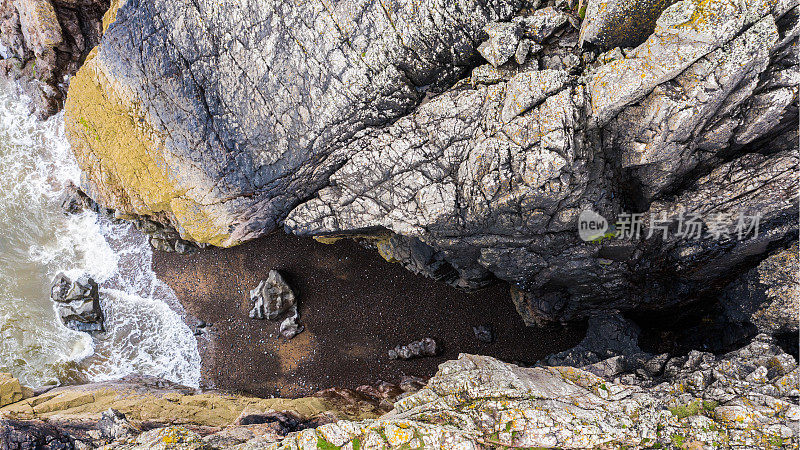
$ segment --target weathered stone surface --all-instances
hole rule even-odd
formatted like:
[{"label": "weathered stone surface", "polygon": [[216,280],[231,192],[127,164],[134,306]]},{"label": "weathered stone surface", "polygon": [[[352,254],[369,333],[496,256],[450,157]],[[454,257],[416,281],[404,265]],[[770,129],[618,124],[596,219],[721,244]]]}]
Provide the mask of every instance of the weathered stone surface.
[{"label": "weathered stone surface", "polygon": [[52,425],[41,421],[27,421],[5,420],[0,419],[0,447],[4,450],[30,449],[45,450],[72,450],[76,448],[75,440]]},{"label": "weathered stone surface", "polygon": [[[122,6],[98,50],[73,81],[66,114],[68,134],[86,176],[87,193],[105,205],[171,225],[184,239],[228,247],[262,235],[281,225],[290,232],[322,239],[353,237],[412,270],[464,288],[478,288],[499,279],[513,283],[516,306],[528,324],[579,319],[609,311],[653,311],[684,306],[714,296],[733,279],[797,237],[797,94],[798,3],[794,0],[743,2],[684,0],[664,9],[651,34],[639,47],[603,53],[578,48],[579,37],[568,11],[553,7],[519,11],[514,3],[479,0],[456,6],[438,1],[419,10],[400,3],[276,4],[266,8],[258,1],[241,6],[191,2],[130,2]],[[581,240],[576,231],[580,212],[590,208],[613,224],[627,212],[643,213],[645,229],[664,213],[677,221],[679,214],[702,214],[706,231],[720,214],[729,219],[742,213],[763,215],[758,236],[742,240],[704,234],[697,240],[684,237]],[[483,50],[503,48],[493,63],[480,66],[478,46],[489,36]],[[520,64],[512,58],[527,40],[540,46]],[[531,82],[550,73],[553,83]]]},{"label": "weathered stone surface", "polygon": [[435,2],[423,8],[411,8],[402,3],[376,3],[357,0],[331,5],[323,3],[251,3],[141,2],[131,0],[120,7],[99,48],[72,81],[66,109],[67,134],[87,176],[88,192],[102,203],[129,213],[164,217],[187,239],[228,247],[270,232],[292,207],[324,185],[331,172],[347,158],[337,150],[406,114],[424,99],[425,92],[440,92],[479,56],[472,44],[487,23],[509,17],[515,3],[478,0],[465,3]]},{"label": "weathered stone surface", "polygon": [[[781,11],[776,8],[777,0],[742,2],[685,0],[668,7],[659,18],[653,35],[623,59],[603,65],[592,74],[589,84],[592,100],[592,114],[595,124],[604,125],[626,107],[640,100],[657,86],[674,78],[698,60],[725,44],[742,31],[760,21],[755,46],[768,51],[774,43],[770,27]],[[736,77],[741,72],[735,72],[727,75]]]},{"label": "weathered stone surface", "polygon": [[485,59],[495,67],[501,66],[511,58],[516,52],[519,42],[520,32],[520,28],[517,24],[506,22],[496,22],[485,25],[484,30],[490,38],[479,46],[478,50]]},{"label": "weathered stone surface", "polygon": [[408,395],[422,388],[418,379],[409,379],[401,386],[385,383],[376,386],[362,386],[355,390],[335,389],[319,392],[313,397],[294,399],[264,399],[211,391],[205,392],[149,377],[131,376],[115,381],[57,388],[43,394],[0,408],[0,449],[76,449],[96,448],[121,449],[182,448],[230,448],[249,441],[278,442],[289,433],[330,423],[343,419],[374,418],[392,409],[392,402],[401,394]]},{"label": "weathered stone surface", "polygon": [[536,10],[529,15],[518,16],[513,19],[513,23],[519,24],[523,35],[531,39],[538,44],[542,44],[555,33],[555,31],[567,23],[568,19],[568,15],[562,11],[556,9],[550,6]]},{"label": "weathered stone surface", "polygon": [[[21,420],[72,420],[77,422],[89,420],[96,423],[108,409],[112,408],[125,416],[132,425],[137,426],[143,423],[160,426],[188,423],[208,427],[223,427],[233,423],[245,410],[252,414],[274,411],[292,411],[306,420],[332,409],[323,398],[313,397],[294,399],[267,399],[203,391],[178,385],[152,377],[130,376],[120,380],[76,386],[59,387],[38,396],[22,400],[0,409],[0,417]],[[350,417],[375,417],[375,412],[365,412]]]},{"label": "weathered stone surface", "polygon": [[[630,446],[638,447],[673,446],[693,442],[701,446],[720,445],[724,447],[797,445],[798,436],[791,426],[799,408],[786,400],[791,398],[775,392],[754,397],[746,392],[736,392],[729,399],[711,400],[683,388],[685,381],[680,377],[650,388],[618,384],[577,369],[565,367],[539,368],[521,368],[486,357],[462,355],[459,360],[445,362],[423,390],[396,403],[393,411],[379,419],[355,422],[343,421],[291,434],[284,440],[268,448],[301,448],[319,445],[359,445],[363,448],[460,448],[511,447],[584,448]],[[753,353],[764,348],[755,343],[738,355],[740,361],[756,362],[759,358]],[[781,383],[781,378],[763,382],[764,387]],[[714,365],[724,367],[730,359],[723,358]],[[242,448],[258,448],[254,442]]]},{"label": "weathered stone surface", "polygon": [[507,85],[503,109],[501,115],[503,122],[508,122],[515,117],[544,100],[549,96],[564,87],[568,80],[568,73],[561,71],[545,70],[541,71],[524,72],[513,77]]},{"label": "weathered stone surface", "polygon": [[[647,201],[672,188],[700,164],[707,163],[719,152],[729,152],[736,147],[737,134],[748,134],[750,128],[759,122],[742,113],[749,110],[753,116],[759,111],[773,118],[768,129],[760,129],[760,136],[780,125],[780,116],[789,113],[790,103],[796,103],[797,89],[786,93],[790,99],[771,104],[777,111],[752,110],[750,102],[758,102],[760,97],[751,97],[754,92],[762,91],[764,96],[773,91],[765,91],[759,79],[766,70],[770,61],[770,48],[779,41],[779,31],[771,17],[767,17],[727,44],[703,57],[670,82],[658,86],[635,106],[628,107],[607,126],[606,148],[618,150],[621,166],[630,169],[642,187],[642,193]],[[751,142],[749,135],[743,142]]]},{"label": "weathered stone surface", "polygon": [[0,407],[12,404],[31,396],[31,392],[20,384],[19,380],[6,373],[0,373]]},{"label": "weathered stone surface", "polygon": [[90,276],[84,275],[73,281],[63,274],[59,274],[54,280],[51,290],[51,300],[55,303],[60,319],[65,326],[74,330],[91,332],[104,330],[103,322],[104,316],[100,305],[98,285]]},{"label": "weathered stone surface", "polygon": [[250,291],[251,301],[255,304],[249,314],[250,318],[259,319],[267,319],[273,321],[281,320],[279,334],[287,339],[291,339],[300,333],[304,331],[304,327],[298,324],[299,315],[296,296],[294,292],[278,271],[271,269],[266,280],[262,280],[256,288]]},{"label": "weathered stone surface", "polygon": [[[139,432],[135,426],[127,429],[133,433],[108,442],[108,449],[205,448],[261,449],[266,448],[449,448],[521,447],[574,448],[619,447],[677,447],[686,443],[705,447],[792,448],[798,444],[797,420],[800,416],[797,361],[777,346],[769,336],[759,335],[745,347],[721,356],[699,351],[668,359],[661,357],[659,374],[626,371],[604,378],[571,366],[524,368],[482,356],[464,355],[440,365],[439,371],[420,391],[416,381],[410,395],[401,395],[388,413],[378,417],[373,412],[384,408],[381,399],[396,399],[402,391],[395,386],[364,387],[354,391],[332,389],[319,394],[316,399],[266,400],[199,391],[151,379],[134,379],[61,389],[0,409],[0,436],[14,435],[17,442],[35,442],[43,432],[57,437],[46,442],[77,442],[79,438],[95,446],[105,441],[78,436],[83,428],[102,427],[101,412],[112,406],[151,431]],[[625,323],[617,317],[597,326],[597,331],[610,330],[618,335]],[[631,339],[620,339],[614,349],[624,352],[631,347]],[[38,430],[47,418],[51,424]]]},{"label": "weathered stone surface", "polygon": [[131,425],[124,414],[112,408],[110,408],[103,412],[97,426],[101,436],[104,439],[113,441],[123,439],[133,434],[138,434],[136,428]]},{"label": "weathered stone surface", "polygon": [[655,29],[656,21],[667,7],[676,2],[676,0],[587,0],[583,3],[585,7],[585,14],[580,33],[580,43],[589,42],[607,49],[618,47],[634,47],[645,41]]},{"label": "weathered stone surface", "polygon": [[101,20],[109,5],[109,0],[2,0],[0,4],[0,43],[7,53],[0,56],[0,73],[17,80],[25,92],[32,98],[34,109],[41,118],[57,113],[63,103],[67,87],[64,77],[74,74],[90,50],[99,43],[102,32]]},{"label": "weathered stone surface", "polygon": [[787,249],[776,252],[745,274],[725,290],[720,301],[726,315],[731,321],[754,324],[759,333],[797,335],[798,331],[800,304],[800,269],[798,263],[798,245],[796,241]]}]

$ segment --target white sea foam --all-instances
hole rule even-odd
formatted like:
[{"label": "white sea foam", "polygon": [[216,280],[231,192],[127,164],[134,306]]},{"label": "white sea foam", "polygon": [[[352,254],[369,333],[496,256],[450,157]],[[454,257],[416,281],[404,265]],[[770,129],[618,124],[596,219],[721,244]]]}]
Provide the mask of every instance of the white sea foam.
[{"label": "white sea foam", "polygon": [[[200,377],[200,359],[195,339],[179,315],[181,308],[172,290],[155,277],[151,269],[152,252],[145,238],[125,224],[116,224],[92,212],[69,216],[61,213],[56,202],[66,181],[78,182],[80,173],[64,135],[63,118],[60,114],[43,123],[31,117],[26,102],[5,82],[0,81],[0,239],[0,371],[10,371],[30,385],[63,381],[66,365],[71,372],[69,376],[94,380],[107,380],[133,373],[152,375],[196,387]],[[88,272],[101,286],[101,302],[105,315],[107,332],[93,337],[66,329],[57,319],[48,296],[50,280],[61,270],[72,278]]]}]

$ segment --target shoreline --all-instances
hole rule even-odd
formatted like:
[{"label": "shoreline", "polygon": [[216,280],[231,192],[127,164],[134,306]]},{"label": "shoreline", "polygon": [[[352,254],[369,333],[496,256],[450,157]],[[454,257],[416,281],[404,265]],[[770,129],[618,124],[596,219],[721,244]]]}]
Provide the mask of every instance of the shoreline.
[{"label": "shoreline", "polygon": [[[199,323],[211,324],[196,336],[201,357],[201,387],[260,396],[301,397],[329,388],[348,388],[397,381],[404,376],[428,378],[434,375],[439,364],[462,353],[486,354],[505,361],[532,364],[545,356],[574,346],[584,337],[584,326],[537,329],[526,327],[514,308],[506,283],[500,283],[474,293],[466,293],[444,284],[409,272],[400,265],[386,262],[376,253],[348,240],[325,244],[276,231],[262,238],[229,249],[211,248],[189,255],[153,251],[153,270],[160,279],[172,288],[184,309],[184,320],[193,331]],[[249,292],[271,269],[279,270],[298,295],[300,319],[305,331],[290,341],[278,337],[278,323],[248,318]],[[441,349],[437,356],[404,361],[389,360],[387,350],[426,337],[435,338]],[[489,323],[494,329],[496,340],[489,344],[476,340],[472,327]]]}]

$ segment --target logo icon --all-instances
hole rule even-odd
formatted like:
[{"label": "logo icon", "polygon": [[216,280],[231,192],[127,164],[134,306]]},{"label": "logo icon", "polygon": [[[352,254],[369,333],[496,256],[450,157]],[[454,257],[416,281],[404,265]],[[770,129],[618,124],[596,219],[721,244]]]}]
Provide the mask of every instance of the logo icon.
[{"label": "logo icon", "polygon": [[595,240],[605,235],[609,228],[607,220],[599,214],[591,210],[585,210],[580,213],[578,224],[578,230],[580,238],[586,242]]}]

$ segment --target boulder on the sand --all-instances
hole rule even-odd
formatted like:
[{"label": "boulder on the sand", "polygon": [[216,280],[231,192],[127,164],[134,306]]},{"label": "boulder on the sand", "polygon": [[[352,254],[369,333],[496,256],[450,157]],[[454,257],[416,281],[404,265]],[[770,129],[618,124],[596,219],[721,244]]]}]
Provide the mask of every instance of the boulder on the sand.
[{"label": "boulder on the sand", "polygon": [[254,303],[254,308],[249,312],[250,318],[276,320],[288,312],[296,306],[296,297],[290,286],[286,282],[277,270],[270,270],[267,279],[260,282],[258,286],[250,292],[251,299]]},{"label": "boulder on the sand", "polygon": [[433,339],[428,337],[402,346],[397,346],[388,352],[390,359],[398,359],[407,360],[420,357],[431,356],[435,356],[438,351],[437,342]]},{"label": "boulder on the sand", "polygon": [[287,339],[291,339],[304,331],[304,327],[298,324],[299,315],[297,311],[296,307],[293,308],[294,313],[282,321],[279,330],[280,335]]},{"label": "boulder on the sand", "polygon": [[250,318],[259,319],[267,319],[273,321],[282,320],[279,330],[280,335],[289,340],[304,331],[304,327],[298,324],[299,315],[297,307],[296,295],[278,271],[271,269],[266,280],[262,280],[257,287],[250,292],[251,298],[255,305],[249,314]]},{"label": "boulder on the sand", "polygon": [[104,331],[104,316],[100,306],[98,285],[90,276],[84,275],[73,281],[61,272],[53,282],[51,290],[51,299],[55,304],[60,318],[65,326],[76,331],[89,332]]}]

